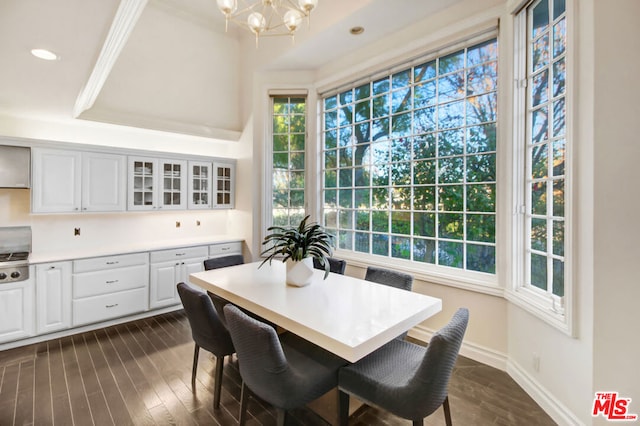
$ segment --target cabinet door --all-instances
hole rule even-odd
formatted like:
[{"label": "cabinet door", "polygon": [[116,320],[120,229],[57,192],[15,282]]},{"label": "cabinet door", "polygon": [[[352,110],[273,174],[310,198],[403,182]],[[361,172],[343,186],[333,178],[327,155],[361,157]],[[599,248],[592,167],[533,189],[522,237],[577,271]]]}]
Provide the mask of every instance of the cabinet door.
[{"label": "cabinet door", "polygon": [[159,208],[164,209],[186,209],[187,205],[187,186],[188,174],[186,161],[176,160],[160,160],[160,179]]},{"label": "cabinet door", "polygon": [[71,262],[59,262],[55,263],[36,265],[36,326],[38,334],[46,333],[66,329],[71,326]]},{"label": "cabinet door", "polygon": [[33,159],[32,212],[37,213],[73,212],[81,209],[81,160],[82,156],[80,152],[51,149],[34,148],[32,152]]},{"label": "cabinet door", "polygon": [[203,162],[189,161],[189,166],[188,209],[208,209],[212,207],[211,195],[212,193],[212,163],[208,162]]},{"label": "cabinet door", "polygon": [[203,257],[201,258],[197,258],[189,259],[185,260],[182,265],[182,271],[184,275],[182,281],[199,290],[203,292],[203,289],[197,285],[193,284],[189,281],[189,275],[195,273],[204,271],[204,264],[203,264],[207,257]]},{"label": "cabinet door", "polygon": [[235,165],[230,163],[214,163],[214,191],[215,195],[214,200],[214,208],[234,208],[235,172]]},{"label": "cabinet door", "polygon": [[180,301],[177,291],[177,285],[181,279],[181,263],[174,261],[161,263],[151,264],[150,273],[149,308],[151,309],[178,304]]},{"label": "cabinet door", "polygon": [[0,285],[0,343],[11,341],[32,336],[34,333],[34,313],[33,308],[34,300],[32,279],[27,281],[17,282]]},{"label": "cabinet door", "polygon": [[83,153],[82,174],[82,211],[124,211],[126,206],[126,157],[121,155],[117,155],[98,153]]},{"label": "cabinet door", "polygon": [[152,158],[134,157],[129,157],[128,182],[128,199],[127,206],[128,210],[152,210],[157,208],[157,178],[158,174],[157,170],[158,164],[157,160]]}]

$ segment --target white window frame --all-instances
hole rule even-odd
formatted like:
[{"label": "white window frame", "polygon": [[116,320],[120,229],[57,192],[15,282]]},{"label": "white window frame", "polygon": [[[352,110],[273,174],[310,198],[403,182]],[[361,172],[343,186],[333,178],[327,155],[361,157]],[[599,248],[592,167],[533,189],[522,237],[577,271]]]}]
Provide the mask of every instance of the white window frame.
[{"label": "white window frame", "polygon": [[575,57],[574,0],[566,0],[566,70],[566,132],[564,208],[565,227],[564,270],[564,296],[560,297],[526,284],[527,271],[530,267],[528,257],[527,248],[530,244],[526,214],[527,197],[529,193],[526,188],[528,155],[526,146],[527,136],[527,37],[528,25],[527,9],[540,0],[532,0],[514,12],[514,27],[513,148],[513,219],[513,249],[511,254],[513,261],[512,282],[505,292],[506,299],[567,334],[574,335],[575,330],[573,318],[574,284],[572,267],[573,191],[573,171],[572,150],[575,121],[574,108],[575,102],[574,87],[576,74],[574,70]]},{"label": "white window frame", "polygon": [[[335,255],[348,261],[355,266],[363,266],[374,265],[394,268],[413,274],[416,279],[497,296],[504,296],[504,287],[500,285],[501,259],[504,248],[500,247],[503,224],[499,224],[501,211],[500,205],[501,201],[497,201],[496,210],[496,234],[495,238],[496,250],[496,268],[494,274],[473,271],[437,265],[419,263],[404,259],[373,255],[347,250],[335,249]],[[418,56],[414,51],[411,58],[397,59],[385,67],[381,66],[362,79],[355,79],[337,86],[326,86],[325,90],[321,90],[318,99],[318,153],[322,152],[323,108],[321,104],[324,97],[334,93],[340,93],[343,88],[355,87],[367,80],[373,81],[381,77],[427,61],[429,56],[443,56],[496,36],[500,45],[501,39],[497,28],[490,19],[481,31],[477,27],[470,35],[459,34],[453,42],[450,38],[447,44],[438,46],[437,42],[433,47]],[[498,135],[496,157],[496,167],[500,176],[500,148],[502,136],[500,136],[501,120],[499,112],[497,119]],[[322,160],[320,157],[317,174],[319,189],[321,195],[324,185],[322,175]],[[505,185],[496,175],[496,186],[497,196],[501,197],[503,193],[501,187]],[[321,202],[317,208],[319,218],[322,212]],[[498,87],[498,102],[500,102],[502,89]],[[499,76],[498,81],[499,86],[505,80]],[[502,61],[499,53],[498,64]]]}]

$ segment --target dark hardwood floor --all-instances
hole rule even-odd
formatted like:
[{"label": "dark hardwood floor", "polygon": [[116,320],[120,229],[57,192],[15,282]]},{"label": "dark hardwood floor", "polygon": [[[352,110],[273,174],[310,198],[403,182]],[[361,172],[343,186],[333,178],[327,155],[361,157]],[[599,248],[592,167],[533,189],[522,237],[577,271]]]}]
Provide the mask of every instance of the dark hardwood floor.
[{"label": "dark hardwood floor", "polygon": [[[0,352],[0,425],[172,425],[237,425],[241,381],[235,357],[225,364],[221,408],[213,411],[212,402],[214,362],[210,354],[201,350],[196,391],[192,393],[190,380],[193,346],[188,323],[182,310],[117,326]],[[503,372],[460,356],[450,384],[450,400],[454,425],[554,425],[553,421]],[[352,415],[350,425],[395,425],[411,423],[374,408],[363,406]],[[253,400],[249,403],[250,425],[275,425],[275,412],[268,404]],[[325,421],[308,408],[291,412],[287,422],[296,425],[327,425]],[[441,408],[424,422],[428,425],[444,425],[444,417]]]}]

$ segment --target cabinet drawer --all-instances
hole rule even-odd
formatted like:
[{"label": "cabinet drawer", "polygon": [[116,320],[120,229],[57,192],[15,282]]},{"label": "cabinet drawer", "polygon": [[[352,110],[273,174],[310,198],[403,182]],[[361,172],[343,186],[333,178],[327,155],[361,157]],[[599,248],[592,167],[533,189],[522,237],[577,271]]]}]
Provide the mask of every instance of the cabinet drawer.
[{"label": "cabinet drawer", "polygon": [[177,260],[200,257],[207,257],[208,254],[208,250],[206,246],[201,246],[197,247],[190,247],[178,249],[163,250],[159,251],[155,251],[151,253],[150,258],[151,263],[156,263]]},{"label": "cabinet drawer", "polygon": [[146,287],[136,289],[86,298],[73,301],[73,326],[77,326],[102,321],[127,315],[147,310],[148,302],[148,292]]},{"label": "cabinet drawer", "polygon": [[77,260],[73,262],[73,269],[74,273],[119,268],[137,265],[144,265],[148,264],[148,253],[134,253],[132,254],[108,256],[87,259]]},{"label": "cabinet drawer", "polygon": [[131,267],[88,272],[73,275],[73,298],[76,299],[104,294],[117,292],[147,286],[149,279],[149,273],[147,265],[140,265]]},{"label": "cabinet drawer", "polygon": [[213,257],[214,256],[232,254],[242,254],[242,243],[238,241],[239,242],[231,242],[212,245],[209,246],[209,256]]}]

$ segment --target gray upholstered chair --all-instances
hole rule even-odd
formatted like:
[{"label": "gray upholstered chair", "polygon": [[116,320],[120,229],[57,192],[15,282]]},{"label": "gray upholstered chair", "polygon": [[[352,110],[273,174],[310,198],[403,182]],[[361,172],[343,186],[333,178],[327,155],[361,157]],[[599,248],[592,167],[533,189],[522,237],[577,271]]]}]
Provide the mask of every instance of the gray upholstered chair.
[{"label": "gray upholstered chair", "polygon": [[[347,264],[345,260],[334,258],[327,258],[330,268],[330,272],[339,274],[344,275],[346,268]],[[313,264],[315,269],[325,270],[324,264],[321,264],[320,260],[316,258],[313,258]]]},{"label": "gray upholstered chair", "polygon": [[[237,254],[239,255],[231,255],[204,260],[204,269],[209,270],[244,264],[244,256]],[[207,292],[212,301],[220,319],[225,327],[227,326],[223,308],[229,302],[225,299],[210,292]]]},{"label": "gray upholstered chair", "polygon": [[204,269],[207,270],[216,269],[230,266],[239,265],[244,263],[244,259],[242,255],[238,254],[236,255],[231,255],[219,257],[208,259],[204,261]]},{"label": "gray upholstered chair", "polygon": [[212,353],[216,358],[214,397],[214,408],[219,408],[224,362],[224,356],[233,354],[235,350],[229,333],[220,320],[208,295],[192,288],[184,283],[178,283],[177,289],[190,325],[193,339],[195,343],[191,385],[194,392],[199,353],[199,349],[202,348]]},{"label": "gray upholstered chair", "polygon": [[[377,267],[369,266],[366,271],[365,280],[393,287],[410,291],[412,290],[413,276],[408,274]],[[404,340],[408,334],[406,332],[397,337]]]},{"label": "gray upholstered chair", "polygon": [[367,269],[365,276],[365,280],[398,288],[410,291],[412,290],[413,276],[408,274],[377,267],[369,266]]},{"label": "gray upholstered chair", "polygon": [[236,349],[240,373],[243,380],[241,396],[239,424],[243,425],[246,419],[246,411],[248,399],[251,394],[255,395],[274,406],[277,413],[277,425],[283,425],[285,421],[286,411],[307,404],[337,386],[338,380],[338,369],[342,366],[346,365],[346,361],[305,340],[298,337],[291,333],[287,333],[279,338],[274,328],[249,316],[232,304],[227,304],[224,308],[230,333]]},{"label": "gray upholstered chair", "polygon": [[431,414],[442,405],[444,409],[445,419],[448,426],[452,425],[448,397],[448,385],[460,348],[468,322],[469,314],[467,308],[460,308],[447,325],[434,334],[426,348],[406,341],[395,339],[357,362],[341,369],[339,375],[340,403],[340,425],[346,425],[348,421],[349,399],[350,394],[368,404],[379,407],[397,416],[413,421],[414,426],[423,424],[423,419]]}]

